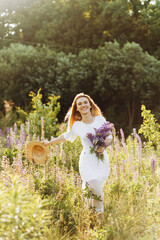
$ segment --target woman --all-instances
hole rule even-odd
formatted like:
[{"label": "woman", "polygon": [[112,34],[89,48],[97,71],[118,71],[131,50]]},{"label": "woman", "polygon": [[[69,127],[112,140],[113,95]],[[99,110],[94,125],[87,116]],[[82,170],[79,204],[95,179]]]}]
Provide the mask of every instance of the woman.
[{"label": "woman", "polygon": [[[81,93],[77,94],[73,101],[72,105],[66,116],[68,120],[68,131],[65,133],[54,139],[49,142],[44,140],[44,144],[48,146],[63,142],[67,140],[73,142],[78,135],[81,139],[82,145],[83,145],[83,149],[80,156],[79,167],[80,174],[83,182],[83,189],[86,184],[92,189],[93,194],[95,194],[99,197],[100,201],[98,200],[93,200],[92,202],[94,207],[96,211],[103,215],[103,185],[108,177],[109,173],[109,163],[107,153],[103,147],[99,147],[97,151],[100,154],[104,154],[104,160],[102,161],[98,159],[95,153],[91,154],[90,152],[90,148],[92,145],[86,135],[88,133],[95,133],[94,128],[100,128],[106,120],[102,115],[101,111],[91,98],[85,94]],[[106,139],[107,146],[111,143],[112,139],[112,134],[110,131],[110,134]]]}]

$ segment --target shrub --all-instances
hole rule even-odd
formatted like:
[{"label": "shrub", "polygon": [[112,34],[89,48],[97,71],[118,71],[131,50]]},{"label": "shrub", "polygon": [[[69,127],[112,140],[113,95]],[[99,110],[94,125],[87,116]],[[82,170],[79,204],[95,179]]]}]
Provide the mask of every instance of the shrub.
[{"label": "shrub", "polygon": [[0,184],[0,235],[1,239],[14,239],[18,240],[41,239],[47,239],[47,233],[49,229],[50,212],[44,208],[48,205],[47,200],[42,200],[40,195],[31,193],[27,188],[27,185],[20,183],[18,177],[14,177],[9,176],[11,180],[5,185],[2,181]]},{"label": "shrub", "polygon": [[154,113],[153,115],[149,109],[148,111],[144,105],[142,105],[141,108],[142,112],[141,115],[143,118],[143,122],[139,130],[139,133],[143,134],[145,138],[150,146],[154,146],[152,145],[158,146],[160,141],[160,124],[157,123],[157,119],[154,117]]},{"label": "shrub", "polygon": [[48,104],[43,104],[42,101],[42,94],[40,94],[41,89],[40,88],[37,94],[37,96],[34,92],[30,92],[29,96],[32,98],[31,102],[32,106],[32,111],[28,114],[18,106],[17,111],[21,117],[21,118],[19,122],[18,120],[19,125],[20,125],[22,121],[20,121],[24,118],[27,121],[30,128],[29,130],[31,135],[37,135],[42,137],[43,138],[50,138],[50,137],[58,134],[57,115],[60,110],[60,105],[57,101],[60,97],[53,94],[49,97],[48,96],[49,102],[46,103]]}]

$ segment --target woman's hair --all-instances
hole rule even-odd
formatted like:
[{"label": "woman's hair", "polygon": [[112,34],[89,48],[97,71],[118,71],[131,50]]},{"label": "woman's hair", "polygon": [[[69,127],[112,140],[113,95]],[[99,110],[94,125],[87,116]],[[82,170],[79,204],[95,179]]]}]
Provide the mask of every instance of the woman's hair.
[{"label": "woman's hair", "polygon": [[90,103],[91,107],[91,112],[92,116],[102,116],[102,113],[100,109],[99,108],[91,98],[89,95],[82,93],[80,93],[76,95],[72,103],[72,105],[68,111],[65,117],[65,121],[68,120],[68,130],[70,130],[71,129],[74,122],[76,121],[80,121],[82,118],[81,114],[77,111],[77,105],[76,107],[77,99],[81,97],[86,97]]}]

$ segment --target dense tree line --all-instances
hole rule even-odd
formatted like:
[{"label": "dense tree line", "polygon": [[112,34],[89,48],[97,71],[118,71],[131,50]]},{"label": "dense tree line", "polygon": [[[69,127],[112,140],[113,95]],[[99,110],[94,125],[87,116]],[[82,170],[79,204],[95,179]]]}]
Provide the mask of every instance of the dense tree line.
[{"label": "dense tree line", "polygon": [[50,94],[61,95],[61,111],[58,119],[62,120],[72,101],[76,93],[83,92],[90,94],[102,109],[107,118],[112,121],[119,127],[131,127],[135,126],[141,122],[140,113],[140,104],[145,104],[156,113],[156,118],[160,118],[159,110],[160,102],[159,98],[160,90],[159,84],[160,76],[160,34],[159,30],[160,24],[160,1],[142,0],[86,0],[84,1],[77,0],[0,0],[0,87],[1,93],[0,100],[0,106],[3,110],[3,99],[13,99],[16,105],[24,108],[28,108],[30,101],[28,95],[30,91],[37,92],[41,87],[44,102]]},{"label": "dense tree line", "polygon": [[140,107],[142,103],[147,105],[150,108],[158,112],[158,107],[160,103],[159,96],[160,88],[159,84],[160,78],[160,61],[142,50],[142,49],[137,43],[126,43],[122,48],[118,42],[107,42],[105,46],[94,49],[85,49],[80,51],[79,54],[66,54],[62,52],[58,53],[46,47],[41,47],[25,46],[21,44],[13,44],[9,47],[4,48],[0,50],[0,73],[1,79],[0,83],[1,95],[1,108],[3,103],[3,99],[11,99],[15,102],[16,106],[27,107],[30,101],[28,95],[30,91],[37,92],[40,87],[44,97],[43,101],[45,102],[51,93],[61,96],[61,111],[59,117],[62,120],[75,95],[80,92],[88,93],[99,105],[107,118],[115,123],[117,127],[133,127],[140,123]]},{"label": "dense tree line", "polygon": [[103,46],[105,42],[117,40],[121,46],[127,42],[134,42],[139,43],[142,48],[159,59],[160,57],[160,47],[159,43],[160,39],[160,1],[158,0],[153,1],[149,0],[95,0],[87,0],[83,1],[77,0],[46,0],[0,0],[0,44],[3,46],[11,41],[20,41],[27,44],[45,44],[53,48],[67,52],[76,53],[85,48],[96,48],[99,46]]}]

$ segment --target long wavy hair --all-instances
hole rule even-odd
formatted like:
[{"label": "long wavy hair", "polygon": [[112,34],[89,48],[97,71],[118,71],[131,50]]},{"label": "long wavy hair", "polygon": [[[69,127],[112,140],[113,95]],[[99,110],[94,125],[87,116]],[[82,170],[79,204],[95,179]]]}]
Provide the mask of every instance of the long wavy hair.
[{"label": "long wavy hair", "polygon": [[89,95],[82,93],[80,93],[76,95],[69,110],[68,111],[65,117],[65,121],[68,121],[68,130],[71,130],[72,126],[73,125],[75,121],[81,121],[82,119],[82,117],[79,111],[77,111],[77,99],[79,99],[81,97],[86,97],[90,103],[91,107],[91,115],[94,116],[102,116],[102,113],[100,109],[91,98]]}]

